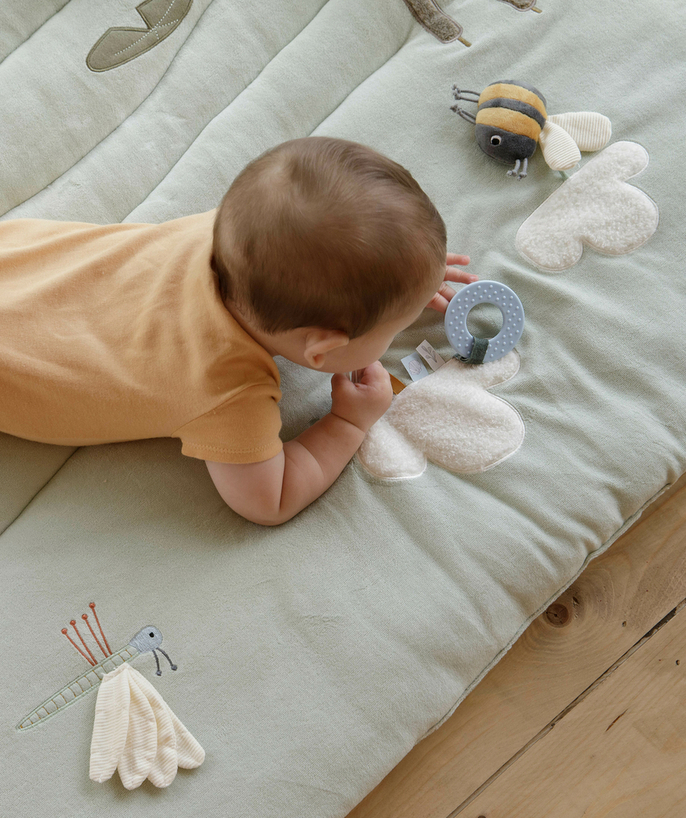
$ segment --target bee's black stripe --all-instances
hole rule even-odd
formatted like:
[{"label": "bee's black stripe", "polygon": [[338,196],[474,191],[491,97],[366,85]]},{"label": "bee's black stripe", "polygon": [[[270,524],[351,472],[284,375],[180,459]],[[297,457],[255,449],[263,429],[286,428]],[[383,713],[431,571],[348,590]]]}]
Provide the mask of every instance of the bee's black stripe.
[{"label": "bee's black stripe", "polygon": [[535,120],[542,129],[545,124],[546,119],[536,108],[529,104],[521,101],[507,98],[495,98],[479,104],[479,110],[487,108],[503,108],[513,110],[521,113]]},{"label": "bee's black stripe", "polygon": [[548,107],[545,98],[538,89],[524,82],[516,80],[500,80],[486,87],[491,87],[492,85],[503,84],[511,85],[520,87],[536,95],[542,102],[544,107]]}]

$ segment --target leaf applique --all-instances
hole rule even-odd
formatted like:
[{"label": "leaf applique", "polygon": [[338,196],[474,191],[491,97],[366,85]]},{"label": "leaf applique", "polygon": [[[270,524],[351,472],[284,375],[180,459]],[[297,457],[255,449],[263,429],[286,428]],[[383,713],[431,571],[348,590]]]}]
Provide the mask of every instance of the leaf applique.
[{"label": "leaf applique", "polygon": [[86,63],[90,71],[99,72],[110,70],[138,57],[164,40],[177,28],[190,9],[193,0],[146,0],[136,7],[147,28],[114,27],[109,28],[93,47],[87,56]]}]

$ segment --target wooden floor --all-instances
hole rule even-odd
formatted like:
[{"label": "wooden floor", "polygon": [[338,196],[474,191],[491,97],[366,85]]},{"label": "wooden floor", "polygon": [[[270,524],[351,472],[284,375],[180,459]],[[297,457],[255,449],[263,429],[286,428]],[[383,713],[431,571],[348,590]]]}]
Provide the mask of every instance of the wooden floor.
[{"label": "wooden floor", "polygon": [[348,817],[353,818],[612,818],[686,818],[686,609],[686,475],[647,510],[638,522],[603,555],[592,561],[576,582],[526,632],[437,732],[424,739]]}]

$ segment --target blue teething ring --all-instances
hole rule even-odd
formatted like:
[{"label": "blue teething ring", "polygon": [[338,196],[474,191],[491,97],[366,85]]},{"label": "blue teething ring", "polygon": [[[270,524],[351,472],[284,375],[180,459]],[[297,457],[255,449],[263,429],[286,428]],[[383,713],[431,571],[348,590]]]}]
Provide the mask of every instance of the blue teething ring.
[{"label": "blue teething ring", "polygon": [[445,330],[450,343],[460,358],[469,359],[476,340],[467,327],[467,315],[476,305],[484,303],[493,304],[500,309],[503,319],[503,324],[498,334],[488,341],[488,347],[483,358],[484,363],[496,360],[504,356],[512,350],[521,337],[524,323],[524,310],[520,300],[514,291],[499,282],[484,280],[471,283],[456,293],[449,303],[445,316]]}]

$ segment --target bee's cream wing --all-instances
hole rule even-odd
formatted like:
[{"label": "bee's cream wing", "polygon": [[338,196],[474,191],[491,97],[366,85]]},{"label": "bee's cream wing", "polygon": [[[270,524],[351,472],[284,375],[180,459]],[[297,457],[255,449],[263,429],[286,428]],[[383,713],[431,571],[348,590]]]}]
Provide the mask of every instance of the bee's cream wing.
[{"label": "bee's cream wing", "polygon": [[563,128],[549,119],[546,122],[539,136],[539,142],[545,161],[552,170],[567,170],[572,168],[580,162],[581,154],[573,137]]},{"label": "bee's cream wing", "polygon": [[563,128],[575,141],[580,151],[597,151],[604,147],[610,140],[612,129],[610,120],[602,114],[591,112],[572,112],[550,116],[548,121]]}]

